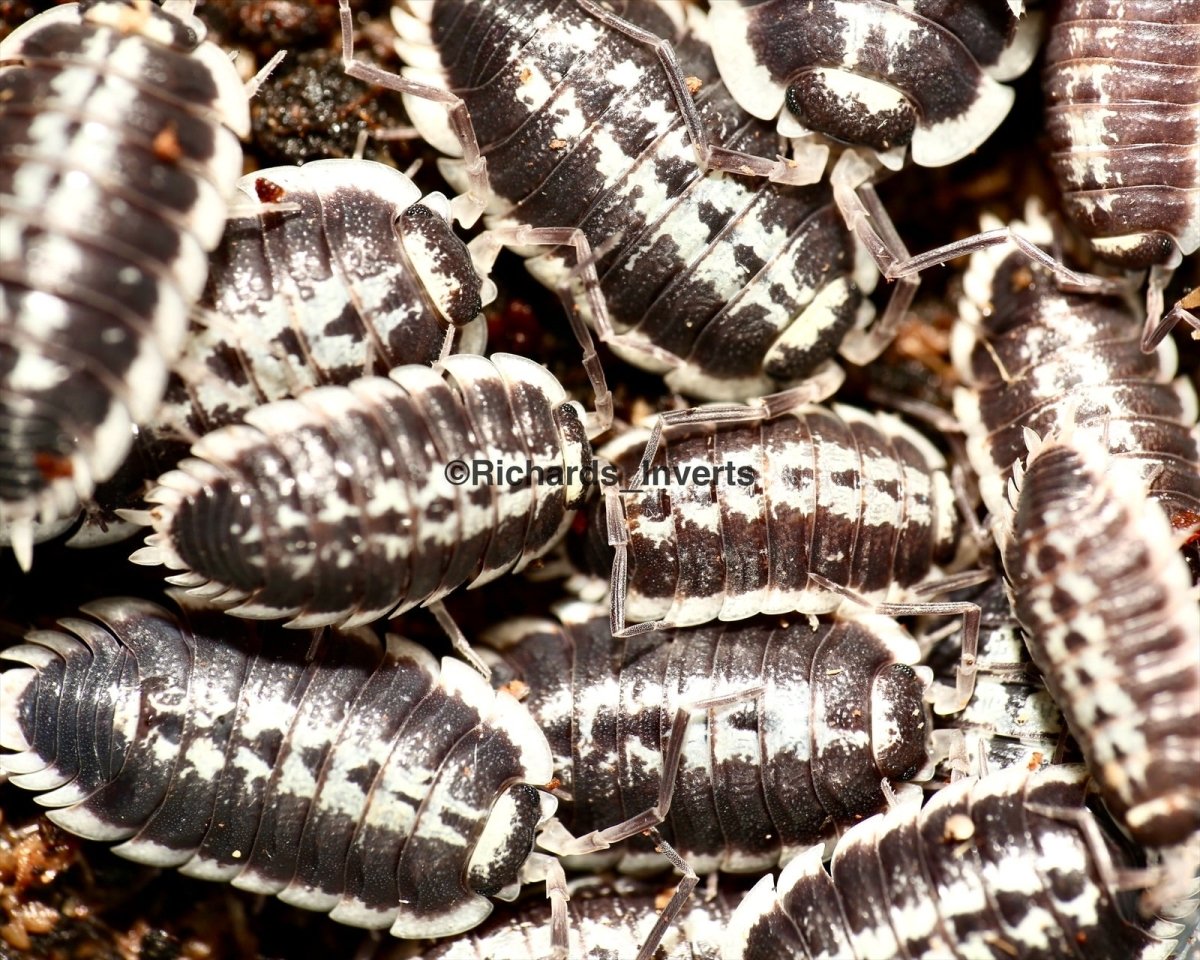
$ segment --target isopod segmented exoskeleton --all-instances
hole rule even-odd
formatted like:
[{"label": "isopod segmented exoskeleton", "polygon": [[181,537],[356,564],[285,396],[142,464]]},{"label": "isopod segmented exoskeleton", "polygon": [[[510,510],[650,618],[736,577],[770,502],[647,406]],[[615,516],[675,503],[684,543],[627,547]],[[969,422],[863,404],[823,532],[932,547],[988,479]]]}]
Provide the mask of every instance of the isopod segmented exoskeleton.
[{"label": "isopod segmented exoskeleton", "polygon": [[226,54],[204,39],[204,28],[178,0],[167,11],[146,0],[105,0],[53,9],[23,24],[0,44],[0,344],[0,520],[8,524],[20,561],[29,566],[34,522],[53,524],[118,468],[134,437],[133,426],[150,418],[165,389],[169,365],[182,347],[189,308],[201,292],[207,269],[207,251],[217,244],[242,161],[238,137],[249,131],[247,92]]},{"label": "isopod segmented exoskeleton", "polygon": [[494,285],[477,275],[468,249],[452,230],[446,200],[436,193],[424,198],[410,178],[392,168],[366,160],[340,159],[262,170],[243,177],[238,186],[248,203],[283,204],[295,209],[271,210],[232,218],[212,257],[208,283],[195,311],[193,334],[167,392],[167,403],[154,425],[193,437],[237,421],[256,405],[290,397],[317,385],[342,384],[405,364],[427,364],[438,360],[452,327],[460,351],[482,354],[487,339],[481,308],[494,297]]},{"label": "isopod segmented exoskeleton", "polygon": [[816,850],[791,862],[777,879],[765,876],[736,909],[722,946],[722,960],[808,960],[814,958],[869,960],[902,956],[918,960],[952,957],[1023,958],[1087,957],[1091,960],[1166,960],[1182,927],[1168,920],[1143,920],[1138,916],[1133,891],[1119,889],[1120,871],[1137,869],[1137,858],[1109,821],[1086,806],[1087,774],[1080,766],[1062,765],[1033,773],[1013,767],[981,779],[964,779],[937,791],[922,809],[906,803],[853,827],[839,842],[828,872]]},{"label": "isopod segmented exoskeleton", "polygon": [[[588,524],[586,554],[595,574],[610,570],[614,631],[623,632],[741,619],[759,613],[827,614],[839,608],[848,593],[886,613],[918,613],[920,609],[888,609],[912,601],[947,571],[962,568],[974,556],[973,542],[965,536],[943,457],[929,441],[894,416],[843,406],[798,405],[789,409],[723,405],[661,415],[647,445],[645,431],[632,431],[601,452],[620,466],[627,488],[607,487]],[[978,611],[969,604],[944,606],[940,613]],[[630,627],[629,619],[647,621]]]},{"label": "isopod segmented exoskeleton", "polygon": [[360,927],[389,928],[398,937],[454,935],[479,923],[491,911],[490,897],[513,899],[522,883],[555,862],[531,851],[537,825],[553,812],[555,800],[539,790],[552,776],[548,743],[525,709],[506,692],[494,692],[473,669],[454,659],[438,664],[424,648],[391,636],[385,652],[369,632],[323,637],[309,653],[275,628],[255,628],[181,597],[179,614],[144,600],[116,598],[86,604],[80,617],[61,620],[58,629],[34,631],[2,657],[19,664],[0,675],[0,746],[15,752],[0,758],[14,785],[37,791],[53,822],[86,838],[122,842],[116,851],[130,858],[267,894]]},{"label": "isopod segmented exoskeleton", "polygon": [[1027,631],[1029,647],[1112,812],[1139,842],[1156,847],[1182,843],[1200,833],[1200,614],[1185,561],[1174,551],[1171,529],[1162,510],[1145,496],[1143,480],[1135,466],[1110,457],[1087,437],[1060,436],[1041,441],[1031,432],[1029,458],[1012,483],[1013,514],[1003,534],[1004,564],[1013,591],[1015,612]]},{"label": "isopod segmented exoskeleton", "polygon": [[444,198],[436,194],[423,198],[411,179],[391,168],[365,160],[316,161],[299,168],[269,168],[244,177],[237,186],[250,212],[232,216],[211,259],[207,284],[193,313],[190,333],[157,413],[139,432],[134,451],[117,479],[101,486],[86,507],[84,522],[68,541],[71,546],[93,546],[130,535],[135,528],[118,520],[115,510],[139,507],[143,481],[173,467],[186,453],[189,442],[207,431],[236,422],[253,407],[323,384],[343,384],[370,373],[382,375],[399,364],[436,362],[446,347],[477,354],[485,348],[486,328],[480,308],[494,293],[492,283],[477,276],[469,250],[453,232]]},{"label": "isopod segmented exoskeleton", "polygon": [[[661,833],[694,872],[755,872],[768,869],[885,807],[882,780],[897,782],[920,776],[929,761],[927,708],[923,701],[930,673],[913,667],[920,653],[914,640],[894,619],[873,615],[831,623],[767,618],[616,639],[603,609],[576,602],[560,608],[557,620],[519,619],[502,624],[484,637],[500,654],[492,675],[502,681],[512,674],[530,689],[524,702],[551,743],[557,777],[570,800],[560,805],[561,821],[578,837],[601,835],[652,810],[663,818]],[[661,855],[644,846],[625,849],[619,868],[635,872],[666,866]],[[689,713],[689,705],[727,697],[730,702]],[[680,710],[689,714],[684,729],[675,729]]]},{"label": "isopod segmented exoskeleton", "polygon": [[1028,68],[1037,50],[1040,17],[1021,18],[1011,7],[988,0],[949,3],[927,0],[902,5],[884,0],[820,0],[801,5],[788,0],[715,0],[710,6],[714,53],[723,80],[742,108],[764,120],[778,119],[779,133],[793,140],[796,150],[828,150],[828,143],[869,149],[886,167],[899,168],[910,148],[913,162],[922,166],[943,166],[974,152],[1003,120],[1014,102],[1014,92],[999,81],[1016,78]]},{"label": "isopod segmented exoskeleton", "polygon": [[[978,774],[1018,765],[1032,769],[1061,760],[1064,752],[1078,760],[1077,751],[1069,750],[1062,714],[1030,658],[1003,579],[998,576],[971,598],[980,608],[980,624],[975,660],[975,684],[969,701],[960,713],[938,718],[934,735],[939,741],[939,750],[950,755],[949,775]],[[961,632],[951,636],[929,656],[937,678],[947,683],[961,658]],[[955,731],[946,744],[942,744],[943,730]]]},{"label": "isopod segmented exoskeleton", "polygon": [[1047,103],[1046,128],[1052,146],[1051,159],[1067,211],[1100,257],[1129,270],[1151,269],[1143,343],[1149,349],[1178,318],[1200,327],[1200,322],[1187,311],[1196,305],[1191,297],[1183,298],[1159,325],[1163,304],[1163,291],[1175,267],[1200,244],[1200,135],[1193,107],[1200,94],[1195,64],[1200,53],[1200,4],[1194,0],[1064,0],[1048,35],[1043,83]]},{"label": "isopod segmented exoskeleton", "polygon": [[[655,888],[624,882],[608,886],[589,878],[570,883],[568,908],[570,936],[567,956],[572,960],[611,960],[634,957],[650,936],[658,911]],[[499,910],[480,927],[451,942],[436,944],[422,954],[424,960],[496,960],[500,958],[544,957],[551,956],[551,906],[541,901]],[[654,960],[718,960],[718,943],[732,911],[732,897],[720,889],[715,897],[692,897],[664,935]]]},{"label": "isopod segmented exoskeleton", "polygon": [[[1014,464],[1025,455],[1025,428],[1044,436],[1070,427],[1077,436],[1106,447],[1114,457],[1137,465],[1152,495],[1172,517],[1200,515],[1200,435],[1195,388],[1183,377],[1175,379],[1177,356],[1174,342],[1167,340],[1148,356],[1139,349],[1138,321],[1126,303],[1115,297],[1069,293],[1059,289],[1053,276],[1019,254],[994,248],[976,253],[964,278],[964,291],[951,341],[952,360],[964,385],[956,389],[953,409],[967,436],[967,453],[979,479],[981,496],[994,518],[1004,518],[1006,486]],[[1025,221],[1014,228],[1036,242],[1049,246],[1053,239],[1049,223],[1032,205]]]},{"label": "isopod segmented exoskeleton", "polygon": [[[249,411],[244,422],[208,433],[191,448],[194,455],[163,476],[146,499],[153,505],[146,520],[155,528],[134,561],[186,571],[169,578],[241,616],[290,619],[289,626],[355,625],[436,601],[464,584],[478,585],[525,566],[555,545],[584,497],[592,464],[588,434],[597,427],[546,369],[520,356],[455,354],[436,367],[408,365],[394,369],[388,378],[362,377],[346,387],[323,387]],[[520,482],[501,482],[478,467],[518,469]]]},{"label": "isopod segmented exoskeleton", "polygon": [[[451,126],[442,105],[406,95],[405,102],[421,134],[446,154],[467,159],[444,161],[440,167],[457,189],[487,190],[487,224],[520,245],[521,230],[547,230],[564,247],[576,244],[576,259],[594,266],[600,296],[591,320],[614,351],[642,367],[665,373],[671,387],[698,396],[740,400],[826,372],[839,347],[863,349],[863,328],[872,312],[863,294],[875,286],[876,272],[841,222],[828,185],[786,186],[758,178],[701,171],[693,144],[703,144],[708,161],[739,173],[791,170],[775,159],[762,166],[729,151],[775,155],[780,147],[773,130],[740,110],[722,86],[702,37],[703,15],[668,3],[618,3],[620,17],[594,4],[439,0],[394,8],[399,53],[411,66],[404,74],[461,106]],[[574,267],[570,257],[524,245],[530,270],[549,287],[570,286]],[[658,36],[674,39],[680,63],[664,66]],[[700,85],[694,100],[682,80],[686,73]],[[460,146],[463,124],[474,129]]]}]

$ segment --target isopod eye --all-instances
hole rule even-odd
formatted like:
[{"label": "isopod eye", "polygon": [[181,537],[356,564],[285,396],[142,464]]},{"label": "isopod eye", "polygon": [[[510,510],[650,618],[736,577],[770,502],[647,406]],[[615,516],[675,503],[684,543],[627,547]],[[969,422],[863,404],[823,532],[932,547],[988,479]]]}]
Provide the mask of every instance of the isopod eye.
[{"label": "isopod eye", "polygon": [[454,233],[449,222],[424,203],[417,203],[406,209],[398,218],[397,231],[405,252],[431,300],[445,320],[453,326],[460,327],[472,321],[481,312],[483,280],[476,272],[467,248]]},{"label": "isopod eye", "polygon": [[513,888],[519,885],[519,872],[533,850],[535,831],[542,816],[541,798],[537,789],[527,784],[516,784],[497,799],[472,853],[467,872],[467,883],[470,890],[485,896],[500,896],[506,888]]},{"label": "isopod eye", "polygon": [[883,151],[910,143],[917,125],[917,114],[912,104],[904,94],[890,85],[843,70],[820,68],[799,73],[786,92],[786,106],[807,128],[846,143],[861,144]]}]

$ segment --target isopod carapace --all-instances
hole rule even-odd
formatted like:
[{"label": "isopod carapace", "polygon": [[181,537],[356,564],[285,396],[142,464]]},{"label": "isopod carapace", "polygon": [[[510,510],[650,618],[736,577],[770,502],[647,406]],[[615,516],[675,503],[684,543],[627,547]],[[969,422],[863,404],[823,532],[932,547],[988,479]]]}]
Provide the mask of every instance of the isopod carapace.
[{"label": "isopod carapace", "polygon": [[[184,571],[169,578],[243,617],[290,618],[290,626],[355,625],[438,600],[463,585],[478,585],[527,565],[557,544],[584,498],[592,468],[587,415],[546,368],[519,356],[454,354],[436,368],[406,364],[384,377],[363,377],[344,387],[323,387],[249,411],[243,422],[208,433],[192,447],[193,456],[159,479],[146,520],[155,530],[133,560]],[[493,475],[495,464],[519,471],[518,482],[501,482]]]},{"label": "isopod carapace", "polygon": [[1065,434],[1040,440],[1031,432],[1029,458],[1011,485],[1012,513],[1003,535],[1004,561],[1018,617],[1027,631],[1029,648],[1079,745],[1111,811],[1140,843],[1164,847],[1185,842],[1200,832],[1200,614],[1186,563],[1177,552],[1166,514],[1145,495],[1145,483],[1137,472],[1083,438]]},{"label": "isopod carapace", "polygon": [[716,0],[711,5],[712,48],[725,83],[742,108],[765,121],[779,118],[779,133],[799,141],[803,150],[828,142],[870,150],[883,164],[896,169],[910,152],[915,164],[932,167],[949,164],[975,151],[1006,117],[1016,96],[1002,81],[1017,78],[1032,62],[1039,42],[1039,16],[1019,17],[1009,6],[992,0],[924,0],[903,4],[879,0],[819,0],[802,4],[789,0]]},{"label": "isopod carapace", "polygon": [[237,186],[251,212],[231,218],[213,255],[208,282],[194,313],[191,336],[154,427],[192,436],[235,422],[256,405],[290,397],[316,385],[345,384],[363,375],[382,375],[396,366],[438,361],[449,334],[457,351],[482,354],[487,338],[481,307],[495,296],[494,284],[477,274],[469,250],[453,231],[446,201],[439,193],[423,197],[416,185],[401,172],[370,160],[337,159],[263,170],[244,176]]},{"label": "isopod carapace", "polygon": [[29,564],[34,522],[52,524],[118,469],[134,438],[133,426],[149,419],[163,395],[170,365],[183,346],[189,309],[205,285],[208,252],[218,243],[242,162],[239,138],[249,130],[247,91],[225,52],[204,39],[204,27],[173,4],[169,13],[147,0],[103,0],[55,8],[23,24],[0,44],[0,382],[0,520],[8,525],[22,564]]},{"label": "isopod carapace", "polygon": [[[769,125],[745,114],[723,88],[704,38],[703,15],[697,8],[642,0],[607,9],[596,4],[441,0],[392,9],[407,81],[423,82],[428,100],[406,94],[405,103],[424,138],[451,157],[439,167],[464,198],[471,195],[486,168],[485,222],[524,256],[532,273],[551,288],[573,289],[592,278],[600,302],[586,301],[590,320],[614,352],[638,366],[663,374],[670,387],[701,398],[741,400],[803,382],[823,371],[840,352],[850,357],[875,313],[866,296],[877,282],[877,271],[841,219],[828,180],[796,187],[753,176],[753,157],[729,158],[730,150],[775,158],[783,146]],[[556,250],[533,245],[531,230],[551,234]],[[721,168],[706,171],[698,164],[697,149]]]},{"label": "isopod carapace", "polygon": [[1193,69],[1200,51],[1200,4],[1194,0],[1067,0],[1060,4],[1048,37],[1043,85],[1047,103],[1046,128],[1051,147],[1050,160],[1062,194],[1064,207],[1100,258],[1129,270],[1150,269],[1143,343],[1149,350],[1179,318],[1198,328],[1194,296],[1178,301],[1160,324],[1164,290],[1174,269],[1200,245],[1200,134],[1193,107],[1200,95],[1200,82]]},{"label": "isopod carapace", "polygon": [[[612,885],[593,878],[582,878],[570,884],[570,899],[567,905],[570,935],[566,956],[572,960],[608,960],[634,958],[652,934],[658,911],[659,886],[625,880]],[[453,941],[436,944],[422,954],[425,960],[497,960],[501,958],[552,957],[552,906],[543,902],[525,902],[498,910],[483,925]],[[664,934],[658,949],[651,955],[657,960],[717,960],[721,934],[731,915],[736,894],[722,889],[713,896],[693,896]]]},{"label": "isopod carapace", "polygon": [[1081,766],[1061,765],[1034,773],[1018,768],[953,783],[932,795],[926,805],[904,804],[853,827],[839,842],[828,869],[816,849],[792,861],[777,878],[765,876],[737,907],[722,944],[722,960],[906,957],[923,960],[952,956],[1037,958],[1086,957],[1096,960],[1167,960],[1182,927],[1172,922],[1141,919],[1134,892],[1117,886],[1126,870],[1133,877],[1143,862],[1104,815],[1087,806],[1087,773]]},{"label": "isopod carapace", "polygon": [[[1148,355],[1139,348],[1140,319],[1121,297],[1063,291],[1049,271],[1005,247],[994,247],[972,255],[951,340],[951,357],[963,385],[955,389],[954,409],[966,435],[966,452],[978,477],[981,497],[994,518],[1006,516],[1005,491],[1014,464],[1025,456],[1025,429],[1044,436],[1066,430],[1108,449],[1113,456],[1137,467],[1152,496],[1172,516],[1200,513],[1200,433],[1195,386],[1185,377],[1177,377],[1178,356],[1174,341],[1166,340]],[[1054,242],[1050,223],[1033,204],[1014,229],[1047,248]]]},{"label": "isopod carapace", "polygon": [[456,660],[437,661],[422,647],[393,636],[384,650],[371,633],[325,634],[313,647],[274,627],[256,627],[182,598],[178,613],[141,599],[114,598],[92,602],[51,630],[35,630],[2,657],[17,664],[0,675],[0,745],[10,751],[0,761],[12,784],[36,791],[55,824],[89,839],[119,841],[122,856],[281,898],[297,907],[330,912],[333,919],[410,938],[454,935],[479,923],[493,909],[489,897],[513,898],[542,855],[531,853],[537,826],[553,812],[555,800],[540,790],[552,778],[551,755],[545,738],[523,707],[507,693],[493,691],[473,669]]},{"label": "isopod carapace", "polygon": [[624,473],[625,487],[596,502],[587,531],[587,555],[599,575],[612,569],[613,593],[621,605],[621,623],[652,620],[675,626],[692,626],[715,620],[736,620],[758,613],[829,613],[845,598],[813,579],[813,574],[872,603],[912,600],[912,590],[968,563],[973,550],[952,492],[946,460],[926,438],[894,416],[842,406],[802,405],[771,417],[759,408],[701,408],[681,414],[686,422],[664,429],[649,460],[645,458],[647,431],[630,432],[604,451]]},{"label": "isopod carapace", "polygon": [[[556,620],[525,618],[503,623],[483,637],[500,655],[492,662],[494,679],[518,678],[529,691],[524,702],[550,741],[557,777],[570,800],[560,806],[561,821],[577,836],[603,831],[658,806],[665,787],[670,801],[661,833],[695,873],[762,871],[828,839],[885,806],[884,779],[894,784],[924,776],[930,765],[928,708],[923,700],[931,673],[915,665],[920,654],[914,639],[890,617],[870,615],[836,622],[765,618],[614,639],[605,610],[583,602],[560,606]],[[635,872],[665,867],[664,858],[645,845],[624,850],[620,869]],[[688,706],[728,694],[731,701],[704,710]],[[670,784],[670,754],[681,750],[678,771]],[[674,725],[680,709],[688,714],[684,728]]]}]

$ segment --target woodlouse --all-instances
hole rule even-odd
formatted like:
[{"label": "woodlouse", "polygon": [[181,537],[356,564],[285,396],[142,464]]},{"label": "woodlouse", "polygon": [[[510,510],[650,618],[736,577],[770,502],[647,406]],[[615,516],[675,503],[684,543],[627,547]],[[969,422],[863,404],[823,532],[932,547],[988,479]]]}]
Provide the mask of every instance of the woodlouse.
[{"label": "woodlouse", "polygon": [[163,10],[146,0],[105,0],[53,9],[23,24],[0,44],[0,208],[0,248],[0,520],[9,524],[19,559],[28,567],[35,520],[51,524],[117,469],[133,441],[133,425],[148,420],[165,389],[169,365],[183,345],[189,307],[202,290],[209,251],[218,242],[242,160],[239,138],[249,130],[247,92],[226,54],[204,39],[204,28],[181,2]]},{"label": "woodlouse", "polygon": [[[551,743],[556,776],[569,799],[559,806],[561,820],[575,836],[594,836],[655,809],[662,815],[664,786],[669,805],[660,829],[669,843],[695,873],[763,871],[829,838],[886,806],[881,780],[904,781],[921,775],[928,763],[928,710],[922,700],[931,675],[915,665],[920,652],[911,636],[889,617],[864,615],[861,619],[810,624],[806,618],[786,622],[771,618],[614,639],[604,609],[578,602],[557,610],[557,621],[525,618],[504,623],[484,636],[501,658],[490,661],[496,681],[515,675],[530,691],[523,701]],[[619,869],[633,873],[665,867],[663,856],[644,845],[625,848]],[[761,692],[707,709],[691,711],[683,730],[673,728],[679,709],[750,690]]]},{"label": "woodlouse", "polygon": [[[328,386],[254,409],[239,423],[207,434],[192,447],[194,456],[162,476],[147,500],[154,505],[145,519],[155,530],[132,560],[187,572],[168,578],[244,617],[291,618],[288,626],[357,625],[420,605],[430,605],[464,584],[478,585],[526,565],[555,545],[584,497],[592,468],[589,417],[546,369],[523,357],[498,353],[490,359],[462,354],[447,356],[437,368],[412,364],[394,369],[389,378],[363,377],[346,387]],[[520,470],[519,482],[495,482],[474,470],[477,463],[506,465]]]},{"label": "woodlouse", "polygon": [[384,928],[401,937],[446,936],[471,928],[491,912],[490,897],[511,899],[549,858],[531,853],[535,829],[554,809],[554,799],[536,789],[552,777],[549,745],[528,714],[507,692],[494,692],[476,672],[456,659],[437,662],[425,649],[393,636],[385,649],[368,632],[323,637],[310,652],[269,629],[256,629],[180,597],[178,615],[144,599],[114,598],[89,603],[53,630],[36,630],[2,656],[26,666],[8,669],[1,678],[0,746],[18,752],[0,758],[14,785],[38,791],[51,821],[90,840],[124,841],[115,850],[130,858],[267,894],[353,925]]},{"label": "woodlouse", "polygon": [[949,164],[976,150],[1004,119],[1014,102],[1014,92],[999,81],[1015,79],[1028,68],[1037,50],[1040,19],[988,0],[962,0],[952,3],[924,0],[904,5],[878,0],[825,0],[799,5],[788,0],[719,0],[711,5],[712,48],[723,80],[742,108],[764,120],[778,119],[779,133],[793,140],[793,150],[829,154],[829,143],[868,149],[881,164],[897,170],[911,148],[913,163],[931,167]]},{"label": "woodlouse", "polygon": [[[193,438],[236,421],[256,406],[323,384],[345,384],[368,373],[383,375],[398,364],[435,362],[448,347],[471,353],[483,352],[487,330],[480,308],[494,296],[494,284],[477,276],[469,250],[451,230],[446,202],[438,193],[423,198],[411,179],[391,168],[364,160],[314,161],[301,168],[270,168],[243,177],[237,187],[249,212],[232,215],[211,258],[207,284],[192,315],[189,335],[156,415],[140,429],[133,453],[115,479],[101,487],[86,507],[84,521],[68,541],[71,546],[96,546],[131,535],[137,528],[119,519],[115,510],[140,507],[143,481],[176,465]],[[59,532],[53,527],[38,529],[36,539],[45,540]]]},{"label": "woodlouse", "polygon": [[[1031,429],[1042,437],[1070,427],[1077,436],[1106,447],[1114,457],[1136,465],[1153,496],[1171,516],[1200,514],[1200,438],[1195,387],[1184,377],[1176,378],[1177,350],[1169,339],[1148,356],[1139,347],[1137,319],[1127,303],[1115,297],[1062,292],[1049,272],[1002,247],[975,253],[964,279],[964,291],[951,341],[951,358],[964,385],[954,392],[954,411],[967,436],[967,454],[979,478],[980,493],[993,518],[1004,518],[1006,486],[1014,464],[1025,455],[1024,430]],[[1049,246],[1053,239],[1050,224],[1032,205],[1016,229],[1036,242]]]},{"label": "woodlouse", "polygon": [[827,873],[816,850],[791,862],[777,880],[767,875],[737,907],[723,943],[722,960],[909,957],[918,960],[948,957],[1025,958],[1087,957],[1093,960],[1163,960],[1170,955],[1181,926],[1169,921],[1145,921],[1138,917],[1132,892],[1114,888],[1119,872],[1139,866],[1120,835],[1086,805],[1087,774],[1080,766],[1053,766],[1035,774],[1021,769],[1004,770],[982,779],[964,779],[941,789],[921,808],[905,804],[853,827],[839,842]]},{"label": "woodlouse", "polygon": [[[650,936],[657,913],[656,890],[624,883],[615,886],[601,885],[590,879],[570,884],[568,956],[573,960],[611,960],[633,957]],[[549,957],[551,953],[551,906],[542,902],[524,904],[503,913],[497,912],[484,925],[454,941],[436,945],[422,954],[424,960],[496,960],[500,958]],[[732,911],[731,898],[719,890],[715,898],[692,898],[666,933],[654,960],[717,960],[721,933]]]},{"label": "woodlouse", "polygon": [[447,201],[437,194],[426,196],[401,172],[372,161],[343,159],[261,170],[243,177],[237,187],[248,203],[288,204],[298,209],[233,217],[211,259],[209,280],[195,311],[191,336],[155,425],[193,437],[236,421],[256,405],[293,396],[316,385],[345,384],[362,375],[379,374],[404,364],[427,364],[438,360],[452,327],[458,351],[482,354],[487,338],[481,307],[495,296],[494,284],[477,275],[469,251],[451,229]]},{"label": "woodlouse", "polygon": [[1014,593],[1016,614],[1028,633],[1030,651],[1062,711],[1112,812],[1141,844],[1159,846],[1181,843],[1200,832],[1200,614],[1185,561],[1171,549],[1172,533],[1162,509],[1144,497],[1144,482],[1136,469],[1108,456],[1086,439],[1066,435],[1040,441],[1030,432],[1028,461],[1013,481],[1013,517],[1002,538],[1005,568]]},{"label": "woodlouse", "polygon": [[802,405],[787,409],[728,405],[661,414],[647,444],[644,432],[632,431],[601,452],[620,467],[627,487],[607,486],[588,523],[586,555],[594,573],[611,572],[613,632],[623,633],[740,619],[759,613],[824,614],[838,609],[848,592],[884,613],[957,612],[978,615],[973,604],[939,604],[937,611],[908,604],[946,571],[959,569],[971,560],[975,547],[964,531],[943,457],[930,442],[893,415],[870,413],[843,405]]},{"label": "woodlouse", "polygon": [[[453,158],[439,165],[452,184],[487,209],[486,223],[532,258],[526,264],[538,279],[555,289],[573,287],[577,263],[593,268],[597,281],[586,304],[601,338],[622,358],[665,375],[672,388],[704,398],[743,399],[815,376],[833,376],[829,361],[837,352],[863,363],[884,347],[866,327],[874,310],[863,296],[874,287],[878,273],[842,223],[827,181],[803,187],[701,169],[696,159],[739,173],[792,172],[785,161],[755,159],[779,152],[779,140],[769,126],[746,115],[727,94],[712,63],[699,10],[666,3],[620,3],[617,13],[588,2],[514,3],[440,1],[393,8],[400,55],[411,64],[400,87],[418,81],[441,103],[405,95],[406,107],[425,139]],[[519,231],[540,228],[559,248],[574,247],[575,262],[558,250],[535,256]],[[388,76],[348,59],[355,76],[386,85]],[[678,64],[659,36],[673,39]],[[686,75],[699,84],[694,96],[683,83]],[[456,104],[448,123],[444,103]]]},{"label": "woodlouse", "polygon": [[1200,245],[1200,136],[1193,110],[1200,91],[1194,68],[1200,53],[1200,4],[1194,0],[1064,0],[1048,35],[1043,83],[1047,103],[1046,128],[1052,146],[1051,159],[1067,212],[1082,231],[1099,257],[1131,270],[1151,268],[1143,342],[1148,350],[1178,318],[1200,328],[1200,322],[1187,311],[1196,305],[1188,296],[1169,313],[1162,324],[1163,291],[1174,268]]}]

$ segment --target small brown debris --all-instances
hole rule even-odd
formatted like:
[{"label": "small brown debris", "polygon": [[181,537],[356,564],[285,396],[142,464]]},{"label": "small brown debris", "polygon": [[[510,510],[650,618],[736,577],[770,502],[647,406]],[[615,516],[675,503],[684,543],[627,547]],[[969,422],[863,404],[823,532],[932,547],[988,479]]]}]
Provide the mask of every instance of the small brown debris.
[{"label": "small brown debris", "polygon": [[684,81],[690,94],[694,96],[703,86],[703,82],[699,77],[693,76],[687,76]]},{"label": "small brown debris", "polygon": [[550,139],[549,146],[552,150],[559,150],[564,149],[567,145],[567,141],[559,138]]},{"label": "small brown debris", "polygon": [[152,152],[157,159],[166,163],[177,163],[183,156],[183,151],[178,136],[176,127],[173,122],[169,122],[156,135],[152,143]]},{"label": "small brown debris", "polygon": [[282,200],[286,193],[285,189],[279,185],[265,178],[255,178],[254,186],[256,195],[261,202],[266,203],[276,203]]}]

